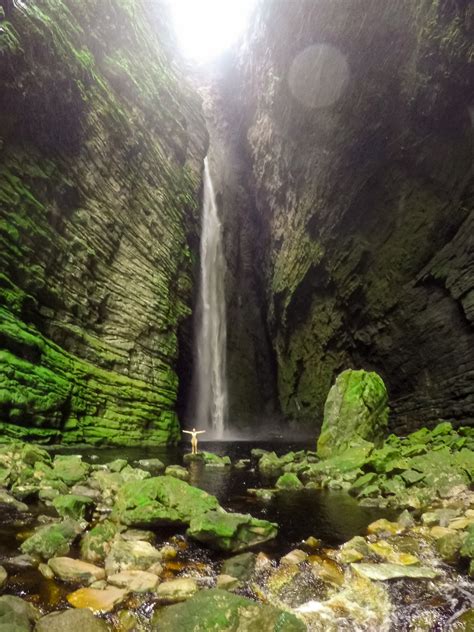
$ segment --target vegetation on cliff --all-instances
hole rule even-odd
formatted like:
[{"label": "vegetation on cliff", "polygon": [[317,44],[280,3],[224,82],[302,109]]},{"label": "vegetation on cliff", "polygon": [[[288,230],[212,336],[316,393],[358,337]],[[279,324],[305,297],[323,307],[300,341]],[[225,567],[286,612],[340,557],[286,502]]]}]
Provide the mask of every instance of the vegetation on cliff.
[{"label": "vegetation on cliff", "polygon": [[179,326],[190,315],[192,258],[189,242],[195,239],[201,162],[206,140],[199,102],[180,72],[162,5],[115,0],[75,2],[46,0],[40,3],[16,5],[4,1],[0,21],[0,130],[0,343],[0,430],[9,436],[52,441],[128,444],[157,444],[176,441],[180,434],[175,411],[178,383],[176,372]]}]

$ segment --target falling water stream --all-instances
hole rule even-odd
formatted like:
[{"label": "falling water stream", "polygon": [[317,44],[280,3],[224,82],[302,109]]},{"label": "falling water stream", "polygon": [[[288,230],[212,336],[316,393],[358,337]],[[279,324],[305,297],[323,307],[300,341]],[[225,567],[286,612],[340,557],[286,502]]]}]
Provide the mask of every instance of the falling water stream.
[{"label": "falling water stream", "polygon": [[218,215],[214,190],[209,168],[208,157],[204,161],[204,187],[200,254],[201,260],[201,269],[196,328],[197,359],[195,371],[196,396],[195,415],[195,424],[206,428],[209,438],[221,439],[224,433],[227,402],[226,377],[226,323],[224,283],[225,269],[222,240],[222,227]]}]

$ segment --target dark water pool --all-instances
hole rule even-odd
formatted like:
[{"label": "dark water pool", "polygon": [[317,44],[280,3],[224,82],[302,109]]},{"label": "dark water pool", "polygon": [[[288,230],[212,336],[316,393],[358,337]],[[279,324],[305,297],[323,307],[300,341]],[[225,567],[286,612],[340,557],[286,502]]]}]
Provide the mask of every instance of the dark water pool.
[{"label": "dark water pool", "polygon": [[[363,534],[368,524],[381,517],[394,518],[396,513],[383,509],[362,507],[347,492],[308,490],[281,492],[269,503],[265,503],[245,493],[248,488],[263,487],[253,463],[250,469],[240,470],[233,468],[204,467],[197,463],[190,463],[190,483],[203,489],[216,496],[225,509],[242,512],[279,523],[279,539],[271,546],[279,551],[287,549],[310,536],[318,537],[329,545],[338,545],[348,540],[354,535]],[[96,463],[106,463],[118,458],[124,458],[131,463],[144,458],[158,458],[166,464],[181,464],[184,454],[189,451],[189,445],[185,443],[177,447],[151,449],[147,448],[107,448],[99,449],[87,448],[79,449],[61,448],[58,453],[81,453],[84,459]],[[264,442],[223,442],[200,442],[199,447],[222,456],[227,455],[234,461],[249,457],[252,447],[275,451],[279,456],[292,450],[314,449],[313,443]]]}]

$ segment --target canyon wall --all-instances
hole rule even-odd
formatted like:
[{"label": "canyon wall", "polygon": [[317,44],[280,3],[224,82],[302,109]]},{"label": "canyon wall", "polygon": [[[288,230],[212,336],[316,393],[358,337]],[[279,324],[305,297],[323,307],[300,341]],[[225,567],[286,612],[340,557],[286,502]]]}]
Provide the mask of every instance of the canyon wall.
[{"label": "canyon wall", "polygon": [[180,432],[176,414],[178,334],[191,312],[193,252],[198,236],[201,167],[208,140],[199,100],[188,85],[178,65],[164,7],[160,2],[117,0],[40,0],[31,4],[0,0],[0,431],[7,436],[52,441],[150,445],[176,441]]},{"label": "canyon wall", "polygon": [[[318,428],[329,387],[340,370],[351,367],[375,370],[384,378],[390,395],[392,428],[401,433],[440,418],[466,424],[474,422],[474,248],[472,144],[473,139],[472,78],[468,65],[473,54],[474,7],[466,1],[430,0],[393,2],[389,0],[270,0],[259,4],[252,25],[238,53],[224,62],[215,84],[214,106],[218,113],[218,144],[230,144],[239,164],[247,165],[237,186],[245,190],[249,202],[234,206],[223,222],[237,229],[234,241],[249,242],[253,270],[248,272],[264,289],[258,304],[264,311],[265,326],[257,330],[255,339],[241,339],[244,355],[266,352],[266,330],[276,362],[278,403],[284,416],[300,427]],[[231,327],[248,323],[247,315],[235,307],[239,294],[229,297]],[[242,272],[239,255],[228,253],[231,278]]]}]

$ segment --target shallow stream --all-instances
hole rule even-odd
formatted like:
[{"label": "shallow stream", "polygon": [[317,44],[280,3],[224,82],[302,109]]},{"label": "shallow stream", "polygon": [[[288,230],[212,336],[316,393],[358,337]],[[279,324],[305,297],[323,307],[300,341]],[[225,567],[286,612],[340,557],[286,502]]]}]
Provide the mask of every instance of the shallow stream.
[{"label": "shallow stream", "polygon": [[[253,465],[246,469],[231,467],[205,467],[199,463],[189,463],[190,482],[216,496],[225,509],[242,512],[279,523],[279,536],[275,541],[259,547],[271,558],[277,559],[297,547],[310,536],[320,539],[325,546],[334,547],[347,541],[355,535],[364,535],[368,525],[379,518],[395,519],[399,512],[386,509],[363,507],[346,492],[307,489],[278,492],[270,502],[265,503],[246,493],[248,488],[265,487]],[[445,582],[434,583],[399,580],[390,583],[391,602],[396,606],[390,616],[391,624],[388,629],[396,631],[427,630],[439,631],[456,630],[450,623],[461,612],[472,606],[474,595],[471,582],[448,569]],[[30,506],[31,516],[29,520],[16,522],[7,514],[0,515],[0,561],[9,571],[8,582],[3,592],[25,597],[46,612],[68,607],[66,597],[71,591],[71,586],[54,580],[46,579],[36,568],[9,568],[8,559],[20,555],[19,547],[27,531],[36,526],[38,516],[56,513],[52,509],[41,503]],[[163,579],[186,575],[196,576],[212,585],[226,555],[217,553],[184,538],[185,529],[159,528],[156,532],[157,545],[170,541],[179,552],[176,558],[166,563]],[[118,458],[126,459],[133,467],[138,459],[158,458],[166,464],[182,464],[184,454],[189,451],[189,445],[185,444],[177,448],[148,449],[136,448],[125,449],[61,448],[53,452],[64,454],[81,454],[84,460],[94,464],[106,464]],[[249,458],[251,449],[256,447],[274,451],[280,455],[292,450],[313,449],[311,444],[224,442],[200,442],[200,448],[223,456],[228,455],[234,464],[238,459]],[[135,600],[132,595],[126,606],[138,615],[146,630],[154,605],[152,601]],[[424,609],[437,614],[432,626],[423,628],[412,627],[411,620]],[[115,615],[108,615],[108,620],[116,625]],[[73,550],[70,557],[79,557],[79,551]],[[340,630],[351,629],[341,624]]]}]

